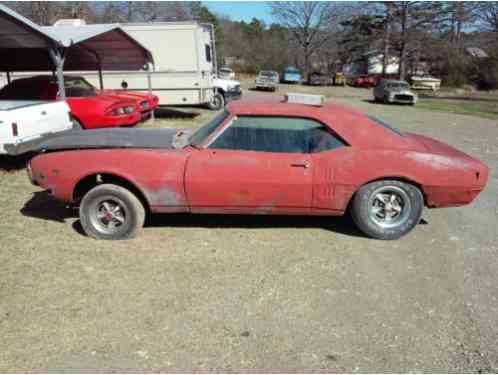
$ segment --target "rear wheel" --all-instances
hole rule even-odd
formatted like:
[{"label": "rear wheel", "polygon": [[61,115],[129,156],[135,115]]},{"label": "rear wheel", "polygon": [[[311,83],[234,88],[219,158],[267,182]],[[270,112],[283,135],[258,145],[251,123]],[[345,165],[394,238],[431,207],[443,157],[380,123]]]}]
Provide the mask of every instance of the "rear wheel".
[{"label": "rear wheel", "polygon": [[218,92],[219,93],[215,93],[210,103],[208,103],[208,105],[209,109],[217,111],[223,108],[225,104],[225,102],[224,98],[222,94]]},{"label": "rear wheel", "polygon": [[112,184],[103,184],[95,187],[88,192],[83,198],[81,202],[79,211],[81,224],[86,234],[91,237],[98,239],[115,240],[127,239],[134,237],[143,226],[145,218],[145,211],[144,207],[138,198],[128,190],[120,186]]},{"label": "rear wheel", "polygon": [[410,231],[420,220],[423,211],[424,201],[422,194],[418,188],[411,184],[395,180],[382,180],[363,185],[355,195],[352,207],[352,216],[355,223],[360,230],[369,236],[374,238],[388,240],[398,239]]}]

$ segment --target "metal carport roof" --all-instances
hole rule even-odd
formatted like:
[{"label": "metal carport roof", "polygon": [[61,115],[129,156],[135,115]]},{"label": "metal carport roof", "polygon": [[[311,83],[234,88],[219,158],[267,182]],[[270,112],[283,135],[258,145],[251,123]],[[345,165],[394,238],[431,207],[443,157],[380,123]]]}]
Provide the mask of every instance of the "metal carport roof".
[{"label": "metal carport roof", "polygon": [[118,24],[70,26],[55,26],[41,27],[0,3],[0,53],[2,57],[0,61],[0,69],[7,72],[24,71],[56,71],[59,79],[59,86],[63,87],[63,70],[81,71],[86,70],[137,70],[146,69],[153,61],[151,53],[143,46],[126,33]]}]

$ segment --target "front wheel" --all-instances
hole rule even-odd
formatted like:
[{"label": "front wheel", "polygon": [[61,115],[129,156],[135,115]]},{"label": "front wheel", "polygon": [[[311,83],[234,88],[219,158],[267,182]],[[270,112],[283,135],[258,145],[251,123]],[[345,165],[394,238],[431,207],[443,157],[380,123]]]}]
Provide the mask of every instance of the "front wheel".
[{"label": "front wheel", "polygon": [[422,213],[424,205],[424,199],[420,190],[414,185],[400,181],[394,180],[380,180],[362,186],[356,194],[353,201],[352,210],[352,216],[355,223],[360,230],[369,236],[377,239],[390,240],[397,239],[408,233],[419,223]]},{"label": "front wheel", "polygon": [[112,184],[103,184],[95,187],[88,192],[83,198],[80,205],[80,219],[83,229],[88,236],[98,239],[113,240],[117,240],[126,239],[134,237],[143,226],[145,218],[145,211],[144,207],[138,198],[131,192],[123,187]]},{"label": "front wheel", "polygon": [[218,92],[219,93],[215,93],[212,99],[208,104],[209,109],[217,111],[223,108],[225,104],[225,102],[224,98],[222,94]]}]

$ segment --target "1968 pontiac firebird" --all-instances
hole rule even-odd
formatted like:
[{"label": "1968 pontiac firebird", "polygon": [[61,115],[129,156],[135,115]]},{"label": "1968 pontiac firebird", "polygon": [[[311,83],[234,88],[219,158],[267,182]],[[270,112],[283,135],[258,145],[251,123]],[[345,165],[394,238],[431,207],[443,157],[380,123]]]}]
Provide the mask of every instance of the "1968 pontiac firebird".
[{"label": "1968 pontiac firebird", "polygon": [[458,206],[470,203],[485,186],[489,171],[483,163],[445,144],[424,136],[399,132],[382,121],[347,108],[333,104],[309,105],[300,103],[241,101],[232,103],[207,123],[194,132],[169,129],[106,129],[57,135],[38,146],[45,152],[35,157],[28,166],[28,172],[33,183],[40,186],[62,201],[78,205],[82,227],[89,236],[101,239],[123,239],[132,237],[142,228],[146,212],[159,213],[187,212],[194,213],[341,215],[349,211],[359,229],[370,237],[381,239],[396,239],[410,231],[420,220],[423,208]]}]

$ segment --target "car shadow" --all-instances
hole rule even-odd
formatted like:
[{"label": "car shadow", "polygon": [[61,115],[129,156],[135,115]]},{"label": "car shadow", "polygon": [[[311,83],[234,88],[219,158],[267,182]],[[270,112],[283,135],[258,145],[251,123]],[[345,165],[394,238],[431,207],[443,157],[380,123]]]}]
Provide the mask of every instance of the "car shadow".
[{"label": "car shadow", "polygon": [[33,153],[28,153],[21,155],[16,156],[4,155],[0,155],[0,171],[9,172],[18,171],[24,169],[29,161],[37,154]]},{"label": "car shadow", "polygon": [[[226,215],[204,214],[200,215],[186,214],[155,214],[148,216],[144,227],[197,228],[230,228],[253,229],[284,228],[317,228],[355,237],[365,237],[362,233],[357,230],[349,215],[341,217],[299,216],[257,215]],[[47,191],[34,192],[30,200],[26,202],[20,211],[23,216],[65,223],[67,219],[73,219],[78,218],[78,210],[70,207],[54,198]],[[72,226],[79,233],[84,235],[80,221],[76,220]]]},{"label": "car shadow", "polygon": [[303,216],[281,215],[262,215],[204,214],[200,215],[184,214],[158,214],[150,216],[146,221],[145,227],[163,227],[186,228],[192,227],[203,228],[231,228],[252,229],[297,228],[302,229],[313,228],[317,228],[356,237],[364,237],[362,233],[357,230],[349,215],[341,217],[327,216]]},{"label": "car shadow", "polygon": [[68,207],[66,204],[54,198],[46,191],[40,191],[34,193],[30,200],[26,202],[20,211],[22,215],[29,217],[60,222],[63,223],[68,219],[78,217],[78,212],[73,208]]}]

